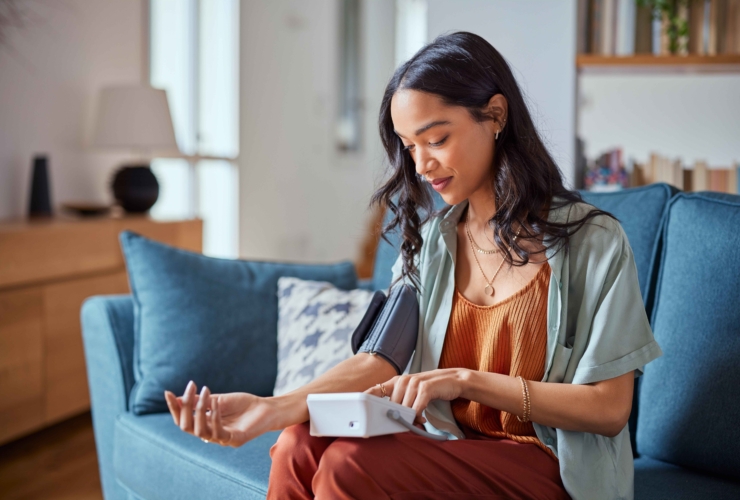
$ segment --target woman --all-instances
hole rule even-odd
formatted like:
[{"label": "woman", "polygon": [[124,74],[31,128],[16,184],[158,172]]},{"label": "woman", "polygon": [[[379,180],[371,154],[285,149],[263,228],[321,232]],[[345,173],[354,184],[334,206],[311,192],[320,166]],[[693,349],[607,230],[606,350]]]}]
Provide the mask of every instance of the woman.
[{"label": "woman", "polygon": [[[401,229],[401,254],[393,269],[394,279],[416,286],[421,318],[417,346],[408,374],[397,376],[389,362],[361,352],[302,388],[281,397],[262,398],[242,393],[211,395],[205,386],[198,395],[192,381],[181,398],[165,394],[175,422],[185,431],[222,445],[238,446],[268,430],[285,429],[271,451],[269,498],[469,498],[630,498],[633,490],[633,468],[627,421],[631,407],[634,376],[661,353],[648,324],[639,289],[633,255],[622,228],[612,216],[580,201],[579,195],[564,188],[561,174],[538,136],[516,81],[503,57],[483,38],[461,31],[437,38],[396,71],[387,87],[380,110],[380,134],[391,165],[390,179],[373,195],[373,202],[387,205],[394,216],[386,230]],[[362,439],[310,437],[308,430],[307,393],[366,391],[416,409],[417,425],[452,438],[444,443],[407,433]],[[429,188],[436,190],[450,207],[435,214]]]}]

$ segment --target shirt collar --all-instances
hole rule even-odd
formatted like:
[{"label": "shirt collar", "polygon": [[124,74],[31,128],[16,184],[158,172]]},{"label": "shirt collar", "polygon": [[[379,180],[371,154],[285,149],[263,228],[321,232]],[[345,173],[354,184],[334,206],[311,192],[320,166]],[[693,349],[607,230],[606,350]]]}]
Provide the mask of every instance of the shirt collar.
[{"label": "shirt collar", "polygon": [[468,205],[468,200],[466,199],[461,202],[451,207],[443,217],[440,223],[440,232],[444,234],[451,231],[455,232],[464,210]]}]

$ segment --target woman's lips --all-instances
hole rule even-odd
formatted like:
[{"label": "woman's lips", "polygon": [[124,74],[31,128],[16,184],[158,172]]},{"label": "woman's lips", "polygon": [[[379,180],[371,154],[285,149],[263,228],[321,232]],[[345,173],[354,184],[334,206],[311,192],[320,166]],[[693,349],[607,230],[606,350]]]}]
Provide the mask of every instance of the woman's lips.
[{"label": "woman's lips", "polygon": [[432,181],[431,182],[433,189],[434,189],[439,192],[446,188],[450,181],[451,181],[452,177],[445,177],[447,178],[442,178],[436,179]]}]

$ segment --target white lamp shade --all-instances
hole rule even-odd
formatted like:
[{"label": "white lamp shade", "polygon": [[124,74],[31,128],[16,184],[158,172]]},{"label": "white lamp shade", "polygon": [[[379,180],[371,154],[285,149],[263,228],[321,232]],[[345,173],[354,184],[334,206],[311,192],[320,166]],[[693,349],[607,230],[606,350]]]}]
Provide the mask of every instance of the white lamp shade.
[{"label": "white lamp shade", "polygon": [[179,153],[166,94],[164,90],[142,85],[111,86],[102,89],[99,96],[93,145],[99,147],[122,149],[132,149],[142,151],[175,154]]}]

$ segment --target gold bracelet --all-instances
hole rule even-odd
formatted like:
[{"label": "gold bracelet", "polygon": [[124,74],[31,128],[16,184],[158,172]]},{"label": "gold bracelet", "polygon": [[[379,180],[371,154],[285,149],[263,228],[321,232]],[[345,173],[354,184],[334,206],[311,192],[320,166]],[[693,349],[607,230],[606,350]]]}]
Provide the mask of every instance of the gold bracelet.
[{"label": "gold bracelet", "polygon": [[519,376],[518,377],[520,380],[522,386],[523,402],[523,416],[521,417],[517,416],[517,419],[521,422],[528,422],[529,420],[531,408],[530,405],[530,398],[528,388],[526,381],[523,377]]}]

